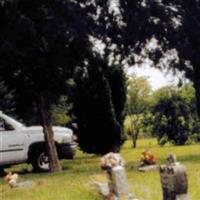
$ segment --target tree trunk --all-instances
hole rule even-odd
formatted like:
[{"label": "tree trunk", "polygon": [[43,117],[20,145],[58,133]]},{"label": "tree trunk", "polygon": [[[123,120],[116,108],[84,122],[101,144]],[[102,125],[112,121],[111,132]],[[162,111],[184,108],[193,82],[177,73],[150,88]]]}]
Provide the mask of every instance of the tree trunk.
[{"label": "tree trunk", "polygon": [[135,148],[137,147],[137,143],[138,133],[134,134],[132,136],[132,147]]},{"label": "tree trunk", "polygon": [[46,107],[43,96],[42,98],[41,96],[40,108],[42,121],[42,122],[44,137],[45,140],[47,153],[49,157],[49,160],[50,172],[58,172],[62,170],[62,168],[59,162],[59,161],[56,148],[54,139],[54,135],[53,131],[52,126],[51,114],[50,113]]}]

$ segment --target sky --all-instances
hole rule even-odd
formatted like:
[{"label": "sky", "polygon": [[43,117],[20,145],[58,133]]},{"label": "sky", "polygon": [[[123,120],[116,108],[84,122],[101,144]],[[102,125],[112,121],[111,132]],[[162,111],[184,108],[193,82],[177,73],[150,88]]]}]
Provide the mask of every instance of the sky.
[{"label": "sky", "polygon": [[[143,76],[147,77],[151,85],[153,90],[156,90],[164,86],[169,85],[177,85],[179,81],[179,78],[175,77],[172,73],[168,72],[163,72],[158,69],[150,67],[146,66],[148,65],[144,65],[141,67],[130,67],[128,70],[128,74],[131,75],[132,73],[138,76]],[[178,76],[181,77],[181,75]]]}]

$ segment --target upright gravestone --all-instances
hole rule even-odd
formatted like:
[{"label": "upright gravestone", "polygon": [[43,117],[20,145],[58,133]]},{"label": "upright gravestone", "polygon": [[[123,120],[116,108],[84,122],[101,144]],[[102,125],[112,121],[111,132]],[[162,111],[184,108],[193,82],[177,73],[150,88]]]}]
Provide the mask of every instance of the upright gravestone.
[{"label": "upright gravestone", "polygon": [[188,183],[186,170],[184,166],[179,164],[180,163],[176,162],[176,158],[175,155],[171,154],[169,154],[168,159],[167,157],[168,163],[165,165],[161,165],[160,168],[160,175],[163,193],[163,200],[189,200],[188,193],[187,195],[188,189]]},{"label": "upright gravestone", "polygon": [[118,154],[113,153],[109,153],[103,157],[101,161],[101,165],[102,169],[106,170],[107,175],[108,179],[109,194],[107,199],[112,200],[136,200],[129,192],[129,188],[125,171],[124,167],[124,163],[120,155]]},{"label": "upright gravestone", "polygon": [[109,182],[108,185],[111,193],[115,195],[115,196],[119,198],[123,196],[125,196],[129,194],[128,184],[124,168],[122,166],[119,166],[112,168],[112,170],[108,170],[107,173],[108,178]]}]

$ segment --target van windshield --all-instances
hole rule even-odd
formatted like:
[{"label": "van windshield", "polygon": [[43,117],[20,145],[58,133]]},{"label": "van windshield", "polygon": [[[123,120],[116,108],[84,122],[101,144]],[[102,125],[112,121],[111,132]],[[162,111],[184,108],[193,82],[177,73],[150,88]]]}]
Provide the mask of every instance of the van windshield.
[{"label": "van windshield", "polygon": [[11,127],[13,128],[11,129],[18,129],[24,127],[24,125],[23,124],[8,116],[6,114],[0,113],[0,119],[1,117],[0,123],[2,124],[3,123],[2,120],[4,121],[4,125],[7,124]]}]

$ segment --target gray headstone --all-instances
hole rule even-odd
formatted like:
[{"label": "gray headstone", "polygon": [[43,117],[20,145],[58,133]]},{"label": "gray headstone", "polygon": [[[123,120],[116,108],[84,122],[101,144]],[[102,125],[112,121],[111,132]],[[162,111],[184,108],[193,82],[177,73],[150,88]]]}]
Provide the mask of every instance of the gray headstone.
[{"label": "gray headstone", "polygon": [[172,165],[162,165],[160,168],[160,175],[163,193],[163,200],[187,200],[189,199],[187,194],[188,188],[188,184],[186,170],[184,166],[175,163]]},{"label": "gray headstone", "polygon": [[183,195],[178,195],[176,196],[176,200],[188,200],[189,199],[187,194],[181,194]]},{"label": "gray headstone", "polygon": [[[106,154],[101,160],[101,168],[106,171],[108,182],[109,194],[105,196],[104,194],[104,196],[106,200],[138,200],[130,193],[129,192],[129,188],[127,180],[126,173],[124,167],[124,162],[120,155],[120,154],[109,152],[111,153]],[[103,193],[101,189],[101,194],[103,194]]]},{"label": "gray headstone", "polygon": [[129,191],[127,179],[124,167],[120,166],[116,166],[118,167],[111,168],[113,169],[108,172],[109,183],[110,191],[116,195],[118,197],[119,197],[130,194],[129,193]]}]

